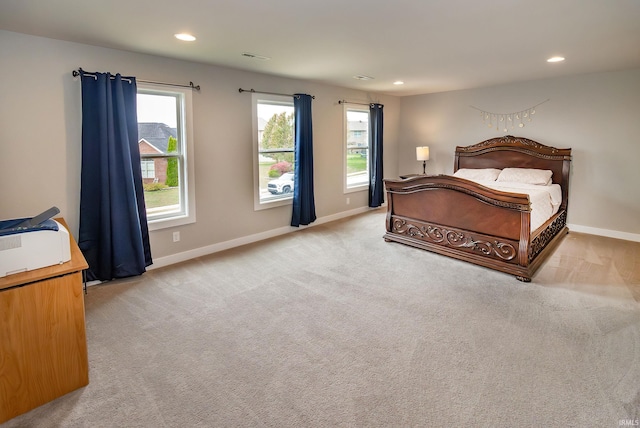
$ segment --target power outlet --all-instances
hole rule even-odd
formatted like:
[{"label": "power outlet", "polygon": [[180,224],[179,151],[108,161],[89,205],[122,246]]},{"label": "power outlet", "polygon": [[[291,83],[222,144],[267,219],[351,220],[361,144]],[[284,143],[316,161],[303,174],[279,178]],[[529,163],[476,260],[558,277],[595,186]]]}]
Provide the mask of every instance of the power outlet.
[{"label": "power outlet", "polygon": [[180,240],[180,233],[179,231],[175,231],[174,233],[173,231],[173,242],[179,242]]},{"label": "power outlet", "polygon": [[348,196],[346,199],[346,204],[349,205],[350,203],[350,199]]}]

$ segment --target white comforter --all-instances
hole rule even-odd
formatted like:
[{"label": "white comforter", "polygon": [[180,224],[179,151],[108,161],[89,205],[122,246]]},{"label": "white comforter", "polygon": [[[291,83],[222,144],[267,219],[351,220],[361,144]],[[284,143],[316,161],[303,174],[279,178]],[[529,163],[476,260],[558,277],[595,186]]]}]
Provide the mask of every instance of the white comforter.
[{"label": "white comforter", "polygon": [[562,191],[560,185],[556,184],[546,185],[536,185],[520,183],[474,180],[478,183],[486,187],[506,192],[528,194],[531,206],[531,231],[534,231],[548,220],[551,216],[557,212],[562,201]]}]

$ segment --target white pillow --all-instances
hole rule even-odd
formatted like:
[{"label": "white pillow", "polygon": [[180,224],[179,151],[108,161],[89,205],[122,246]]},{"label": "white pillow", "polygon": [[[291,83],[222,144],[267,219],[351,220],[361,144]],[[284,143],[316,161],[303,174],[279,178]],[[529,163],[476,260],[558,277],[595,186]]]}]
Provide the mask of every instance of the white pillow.
[{"label": "white pillow", "polygon": [[453,176],[474,181],[480,180],[481,181],[496,181],[501,171],[500,169],[489,168],[483,169],[475,169],[461,168],[456,171]]},{"label": "white pillow", "polygon": [[540,185],[551,185],[553,172],[550,170],[519,168],[504,168],[495,181],[500,182],[513,182]]}]

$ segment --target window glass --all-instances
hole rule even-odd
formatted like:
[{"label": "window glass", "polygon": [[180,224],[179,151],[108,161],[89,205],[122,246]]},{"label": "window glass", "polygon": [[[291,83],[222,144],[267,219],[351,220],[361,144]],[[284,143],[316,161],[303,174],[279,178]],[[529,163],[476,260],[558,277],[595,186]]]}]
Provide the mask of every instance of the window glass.
[{"label": "window glass", "polygon": [[195,221],[195,203],[193,195],[194,182],[189,152],[192,146],[189,142],[190,128],[187,113],[190,108],[190,91],[160,89],[145,85],[138,85],[137,105],[138,121],[138,143],[140,151],[144,193],[148,221],[151,230],[188,223]]},{"label": "window glass", "polygon": [[142,175],[143,181],[144,183],[144,179],[154,179],[155,181],[155,161],[152,159],[146,160],[148,159],[142,159],[141,163],[142,171]]},{"label": "window glass", "polygon": [[358,106],[345,104],[345,144],[344,175],[345,191],[349,191],[362,190],[368,188],[369,182],[369,110],[364,106]]},{"label": "window glass", "polygon": [[293,101],[290,97],[276,96],[260,94],[253,94],[254,114],[254,208],[261,209],[291,203],[294,187],[295,156],[294,149],[294,112]]}]

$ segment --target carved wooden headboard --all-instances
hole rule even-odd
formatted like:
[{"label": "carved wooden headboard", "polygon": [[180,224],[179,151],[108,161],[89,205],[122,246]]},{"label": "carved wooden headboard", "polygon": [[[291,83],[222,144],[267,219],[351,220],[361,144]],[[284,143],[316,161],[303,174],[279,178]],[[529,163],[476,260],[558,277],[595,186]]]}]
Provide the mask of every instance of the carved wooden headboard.
[{"label": "carved wooden headboard", "polygon": [[529,139],[511,136],[504,136],[491,139],[469,146],[457,146],[455,151],[454,172],[462,168],[526,168],[545,169],[553,171],[552,182],[561,185],[563,197],[561,208],[566,210],[568,202],[569,190],[569,180],[571,157],[571,149],[560,149],[544,145]]}]

